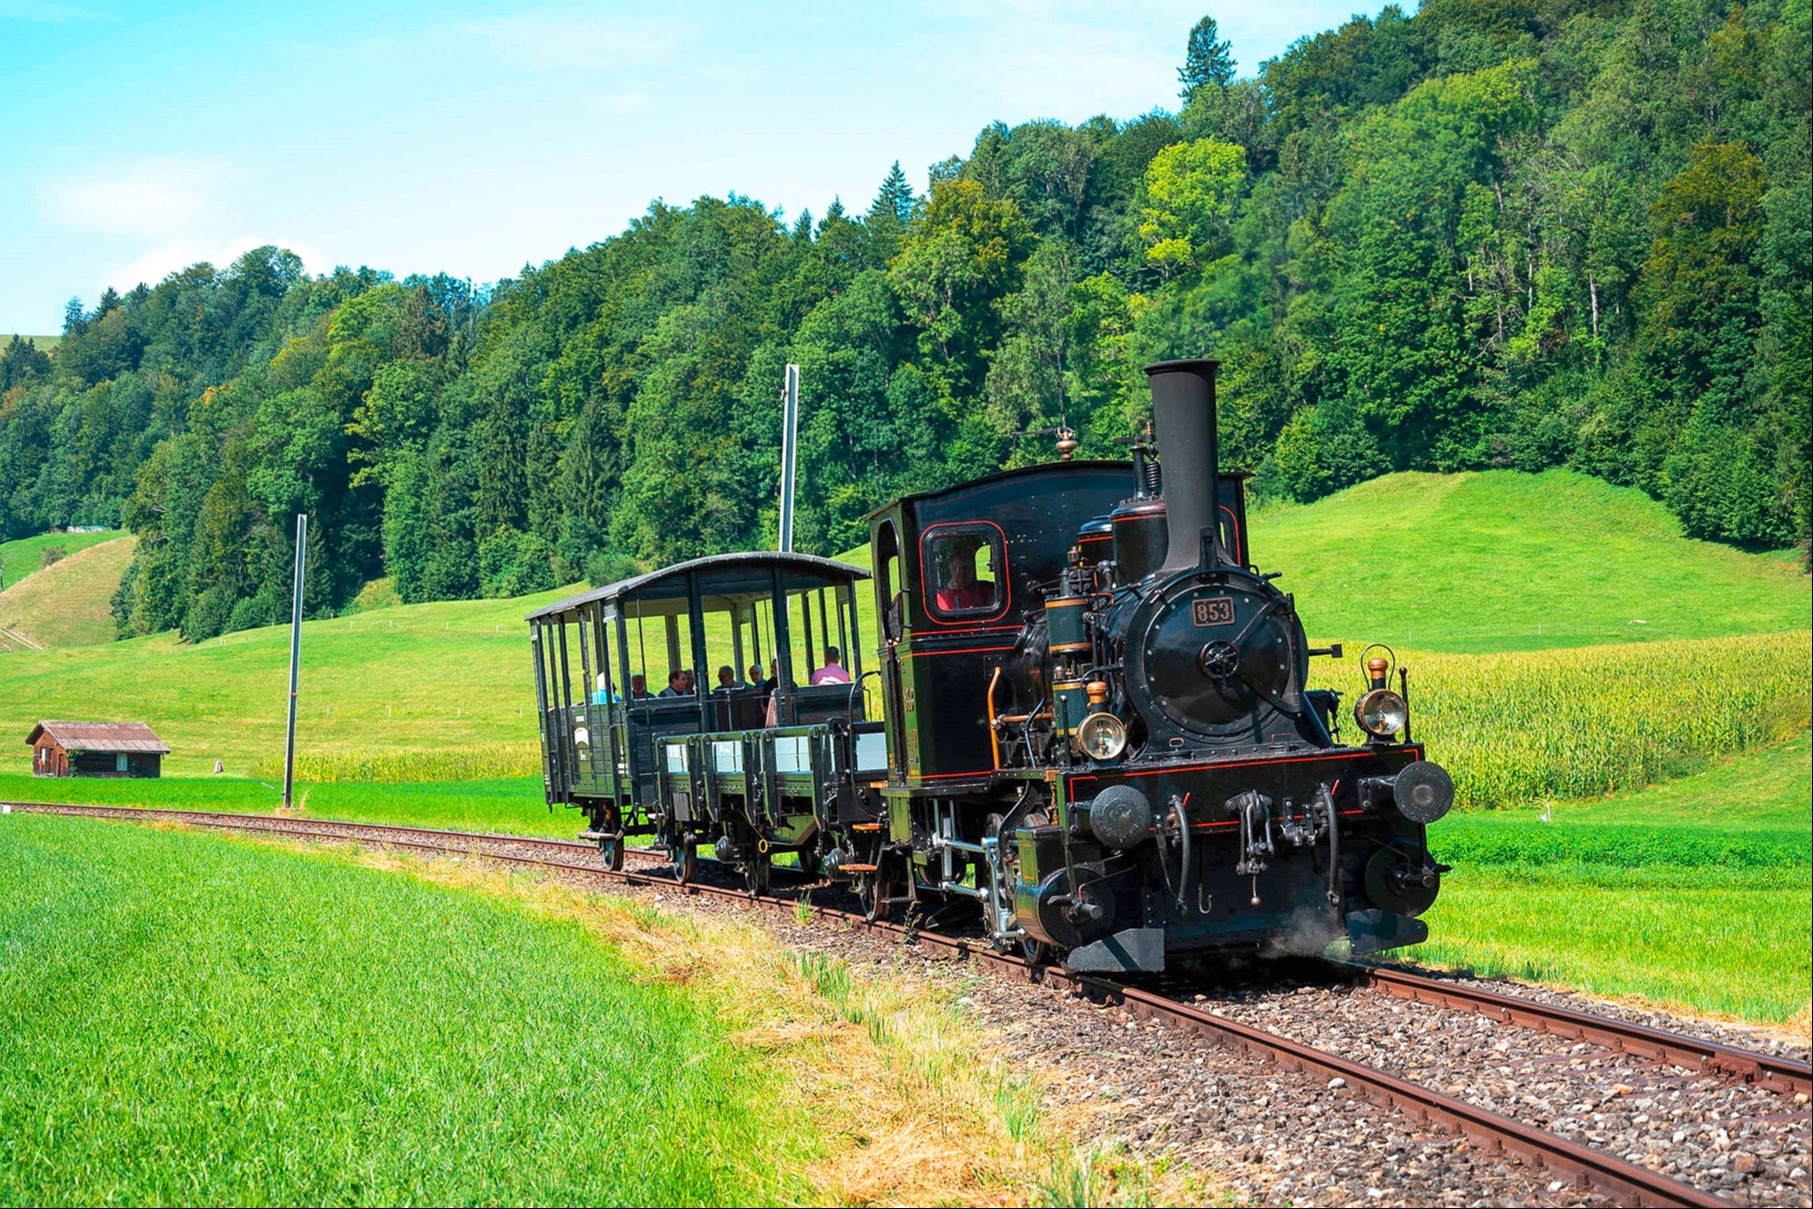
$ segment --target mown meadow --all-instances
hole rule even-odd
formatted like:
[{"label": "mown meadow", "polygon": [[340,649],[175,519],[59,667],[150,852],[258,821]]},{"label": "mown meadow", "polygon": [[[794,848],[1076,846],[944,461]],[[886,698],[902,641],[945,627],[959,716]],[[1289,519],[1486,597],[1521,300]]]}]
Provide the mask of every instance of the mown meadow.
[{"label": "mown meadow", "polygon": [[1117,1178],[1094,1156],[1074,1152],[1069,1123],[1042,1119],[1036,1092],[1006,1069],[947,996],[915,984],[858,977],[836,957],[792,955],[757,927],[460,867],[282,846],[196,832],[17,814],[0,817],[7,872],[0,892],[0,1203],[665,1204],[921,1203],[994,1202],[1007,1190],[1071,1185],[1080,1169],[1111,1195]]},{"label": "mown meadow", "polygon": [[1436,855],[1455,866],[1428,918],[1433,939],[1405,956],[1615,996],[1633,996],[1694,1011],[1783,1026],[1805,1038],[1813,1024],[1808,1008],[1813,946],[1813,828],[1808,807],[1813,791],[1808,734],[1804,730],[1794,739],[1663,784],[1599,800],[1452,815],[1431,830]]}]

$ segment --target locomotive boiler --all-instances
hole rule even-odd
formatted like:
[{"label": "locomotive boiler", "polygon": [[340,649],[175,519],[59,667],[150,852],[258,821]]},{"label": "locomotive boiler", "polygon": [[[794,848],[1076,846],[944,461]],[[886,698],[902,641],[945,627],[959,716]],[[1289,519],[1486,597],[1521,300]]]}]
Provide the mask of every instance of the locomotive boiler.
[{"label": "locomotive boiler", "polygon": [[[819,635],[830,636],[824,584],[837,590],[839,639],[859,643],[849,592],[861,571],[794,555],[727,555],[653,573],[556,604],[532,617],[550,799],[585,808],[601,845],[642,833],[669,847],[687,877],[703,844],[763,889],[773,855],[793,852],[801,866],[856,890],[871,913],[972,920],[994,944],[1087,971],[1157,971],[1182,953],[1316,950],[1343,934],[1360,953],[1420,942],[1445,867],[1431,855],[1426,829],[1451,807],[1453,782],[1412,737],[1408,677],[1383,647],[1362,652],[1363,679],[1350,712],[1334,690],[1307,687],[1311,659],[1342,659],[1341,647],[1311,649],[1293,597],[1257,567],[1248,545],[1244,476],[1219,471],[1214,360],[1151,365],[1152,441],[1135,444],[1132,462],[1056,461],[897,499],[870,516],[878,668],[828,686],[815,671],[810,604],[795,609],[788,584],[819,583]],[[765,718],[734,691],[645,703],[615,695],[634,676],[627,617],[664,616],[670,662],[684,658],[673,618],[690,614],[694,665],[709,666],[708,634],[732,632],[741,668],[746,632],[776,656]],[[576,706],[563,678],[569,635],[597,668],[604,697]],[[728,610],[727,626],[706,623],[711,607]]]}]

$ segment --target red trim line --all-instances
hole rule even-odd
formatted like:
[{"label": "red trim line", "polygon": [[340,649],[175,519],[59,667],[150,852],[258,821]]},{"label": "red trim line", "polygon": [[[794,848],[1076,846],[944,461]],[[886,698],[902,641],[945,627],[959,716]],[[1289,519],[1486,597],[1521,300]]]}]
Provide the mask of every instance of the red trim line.
[{"label": "red trim line", "polygon": [[901,658],[905,659],[973,653],[983,653],[1009,651],[1014,649],[1013,645],[976,648],[965,648],[946,650],[908,651],[901,654]]},{"label": "red trim line", "polygon": [[1234,535],[1236,548],[1234,553],[1237,563],[1244,567],[1246,563],[1245,555],[1238,520],[1233,511],[1225,505],[1218,505],[1218,511],[1228,519],[1230,533]]}]

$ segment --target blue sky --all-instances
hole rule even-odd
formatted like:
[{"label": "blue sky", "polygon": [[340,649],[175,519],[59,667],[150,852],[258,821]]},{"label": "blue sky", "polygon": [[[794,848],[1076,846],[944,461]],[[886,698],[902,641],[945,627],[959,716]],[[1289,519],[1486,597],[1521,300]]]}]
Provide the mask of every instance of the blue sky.
[{"label": "blue sky", "polygon": [[250,4],[120,4],[0,0],[0,127],[9,133],[0,162],[0,332],[55,333],[70,295],[91,304],[106,284],[125,289],[205,258],[217,264],[264,242],[292,247],[316,273],[344,263],[493,280],[618,232],[656,197],[674,203],[736,191],[794,215],[838,198],[862,210],[896,158],[919,188],[931,163],[967,151],[986,122],[1131,116],[1176,104],[1176,74],[1190,25],[1213,12],[1246,73],[1297,38],[1377,7],[1346,0],[1289,0],[1215,8],[1157,0],[1134,6],[1017,0],[951,0],[924,5],[667,3],[522,6],[316,2],[306,8]]}]

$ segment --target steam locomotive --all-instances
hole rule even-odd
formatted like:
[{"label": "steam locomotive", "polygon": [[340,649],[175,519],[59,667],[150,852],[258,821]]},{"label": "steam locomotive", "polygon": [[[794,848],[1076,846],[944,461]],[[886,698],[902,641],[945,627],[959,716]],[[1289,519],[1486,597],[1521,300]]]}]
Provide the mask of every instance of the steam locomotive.
[{"label": "steam locomotive", "polygon": [[[1183,953],[1318,949],[1344,933],[1360,954],[1421,942],[1445,866],[1431,856],[1426,829],[1452,806],[1453,781],[1411,738],[1408,677],[1383,648],[1370,648],[1352,716],[1360,741],[1338,743],[1341,693],[1306,688],[1309,659],[1342,656],[1341,648],[1310,649],[1293,598],[1249,562],[1243,476],[1218,472],[1214,360],[1149,365],[1155,440],[1134,446],[1132,463],[1059,460],[893,501],[870,516],[872,577],[849,565],[793,554],[733,554],[681,564],[564,600],[530,616],[548,802],[585,810],[587,831],[617,864],[632,836],[665,846],[681,879],[695,876],[702,846],[762,891],[777,855],[857,892],[870,912],[971,916],[993,944],[1084,971],[1158,971]],[[618,691],[648,673],[648,619],[670,667],[710,667],[713,647],[774,666],[772,683],[729,682],[651,699]],[[880,630],[877,670],[862,670],[855,591],[871,578]],[[850,666],[818,661],[833,631]],[[867,718],[868,680],[877,679],[881,719]]]}]

